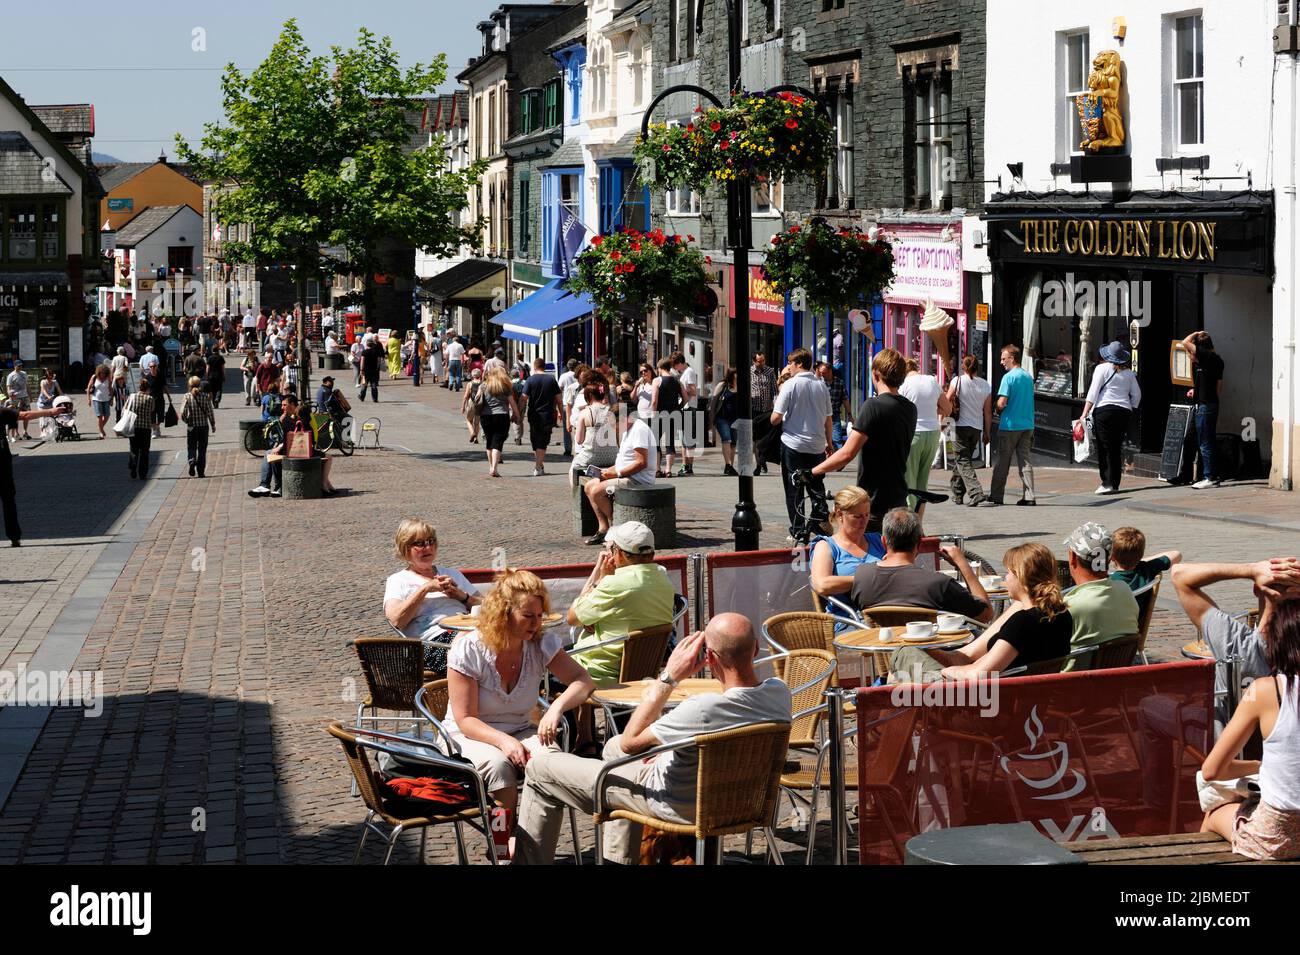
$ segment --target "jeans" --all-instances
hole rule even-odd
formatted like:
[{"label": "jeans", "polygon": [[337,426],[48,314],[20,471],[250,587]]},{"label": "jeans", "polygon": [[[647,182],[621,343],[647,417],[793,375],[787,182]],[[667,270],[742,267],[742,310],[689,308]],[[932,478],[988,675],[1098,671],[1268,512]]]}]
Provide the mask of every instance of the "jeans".
[{"label": "jeans", "polygon": [[994,463],[994,473],[992,478],[989,499],[1002,504],[1012,454],[1016,457],[1019,473],[1023,488],[1023,499],[1031,501],[1035,499],[1033,483],[1033,473],[1030,459],[1033,443],[1033,429],[1013,431],[998,430]]},{"label": "jeans", "polygon": [[269,461],[264,458],[261,468],[260,481],[260,486],[275,490],[281,488],[282,472],[282,466],[280,461]]},{"label": "jeans", "polygon": [[[804,489],[794,483],[792,475],[796,471],[810,469],[826,459],[823,453],[802,452],[794,451],[783,443],[781,447],[781,472],[791,532],[793,536],[799,536],[796,532],[802,528],[803,522],[799,515],[799,507],[804,496]],[[825,494],[824,478],[818,475],[809,482],[809,489]]]},{"label": "jeans", "polygon": [[835,418],[832,422],[832,434],[833,444],[836,450],[842,447],[847,438],[847,428],[845,422],[841,419]]},{"label": "jeans", "polygon": [[450,386],[451,390],[460,391],[463,385],[462,374],[462,362],[458,360],[451,360],[448,365]]},{"label": "jeans", "polygon": [[715,419],[714,424],[720,444],[733,444],[733,439],[732,426],[730,422],[720,419]]},{"label": "jeans", "polygon": [[1123,473],[1123,445],[1132,414],[1131,409],[1117,405],[1107,405],[1093,410],[1093,431],[1096,447],[1101,484],[1114,490],[1118,490]]},{"label": "jeans", "polygon": [[562,429],[563,449],[564,456],[568,457],[572,455],[573,451],[572,443],[573,439],[572,432],[567,428]]},{"label": "jeans", "polygon": [[256,380],[255,376],[244,375],[244,392],[246,399],[246,404],[251,404],[254,398],[254,394],[256,390]]},{"label": "jeans", "polygon": [[1219,404],[1202,404],[1195,407],[1195,419],[1196,433],[1202,465],[1202,474],[1205,479],[1216,480],[1220,478],[1216,468],[1215,453],[1215,444],[1219,411]]},{"label": "jeans", "polygon": [[374,377],[360,383],[358,387],[358,397],[360,401],[364,402],[367,389],[369,389],[373,401],[377,403],[378,397],[378,388],[377,386],[378,376],[377,373]]},{"label": "jeans", "polygon": [[143,428],[138,428],[132,431],[130,438],[129,451],[129,470],[133,478],[145,479],[147,475],[152,434],[148,424]]},{"label": "jeans", "polygon": [[954,436],[955,453],[950,464],[952,475],[950,479],[950,491],[955,502],[965,498],[979,501],[984,497],[982,487],[973,465],[974,452],[979,448],[982,433],[980,429],[966,426],[956,426]]},{"label": "jeans", "polygon": [[189,428],[186,435],[187,441],[187,455],[189,467],[196,469],[199,476],[204,476],[206,467],[206,457],[209,435],[208,426]]}]

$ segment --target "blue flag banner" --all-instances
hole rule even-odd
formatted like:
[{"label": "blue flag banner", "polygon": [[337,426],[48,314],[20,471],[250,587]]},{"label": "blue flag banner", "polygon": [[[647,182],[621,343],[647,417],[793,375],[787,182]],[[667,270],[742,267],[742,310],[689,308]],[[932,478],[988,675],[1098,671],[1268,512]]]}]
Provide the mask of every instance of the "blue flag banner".
[{"label": "blue flag banner", "polygon": [[588,229],[569,209],[561,206],[557,226],[557,233],[551,270],[553,274],[567,278],[572,274],[572,262],[582,248]]}]

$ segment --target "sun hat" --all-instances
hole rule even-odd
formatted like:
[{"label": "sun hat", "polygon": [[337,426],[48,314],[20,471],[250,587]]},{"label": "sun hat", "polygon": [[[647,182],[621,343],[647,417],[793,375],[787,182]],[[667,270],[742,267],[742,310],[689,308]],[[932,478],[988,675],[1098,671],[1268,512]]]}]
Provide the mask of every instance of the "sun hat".
[{"label": "sun hat", "polygon": [[1103,360],[1118,365],[1128,365],[1132,357],[1129,351],[1120,341],[1113,341],[1101,347],[1100,354]]},{"label": "sun hat", "polygon": [[1095,573],[1105,573],[1112,547],[1112,537],[1110,532],[1103,526],[1095,522],[1087,522],[1076,529],[1065,542],[1066,546]]}]

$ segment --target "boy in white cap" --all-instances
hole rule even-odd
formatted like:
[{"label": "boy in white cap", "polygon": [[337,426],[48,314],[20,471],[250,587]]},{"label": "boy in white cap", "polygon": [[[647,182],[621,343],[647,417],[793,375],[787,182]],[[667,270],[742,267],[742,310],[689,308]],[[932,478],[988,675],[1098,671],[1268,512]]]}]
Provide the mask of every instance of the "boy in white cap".
[{"label": "boy in white cap", "polygon": [[[1077,528],[1065,542],[1069,552],[1069,570],[1075,585],[1064,597],[1074,623],[1071,645],[1072,650],[1096,645],[1117,637],[1139,633],[1139,610],[1137,602],[1126,583],[1108,577],[1112,540],[1110,532],[1099,523],[1089,522]],[[1071,669],[1074,661],[1066,669]]]}]

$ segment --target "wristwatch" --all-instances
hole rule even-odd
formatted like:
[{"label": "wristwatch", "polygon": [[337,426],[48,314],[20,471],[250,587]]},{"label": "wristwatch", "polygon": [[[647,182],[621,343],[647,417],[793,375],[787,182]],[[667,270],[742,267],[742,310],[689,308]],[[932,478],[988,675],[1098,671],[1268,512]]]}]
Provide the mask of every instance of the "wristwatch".
[{"label": "wristwatch", "polygon": [[658,676],[658,681],[667,685],[670,689],[678,686],[679,681],[673,678],[666,667]]}]

